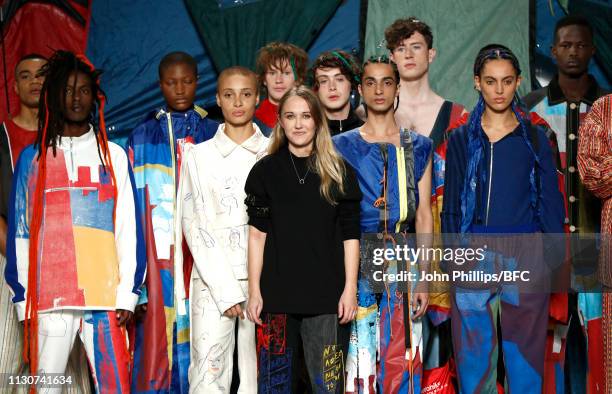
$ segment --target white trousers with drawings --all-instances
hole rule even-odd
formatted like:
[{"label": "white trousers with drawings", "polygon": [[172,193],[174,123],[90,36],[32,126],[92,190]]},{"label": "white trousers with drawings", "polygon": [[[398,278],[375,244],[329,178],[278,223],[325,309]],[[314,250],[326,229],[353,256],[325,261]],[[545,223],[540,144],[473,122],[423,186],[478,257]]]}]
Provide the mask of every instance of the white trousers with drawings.
[{"label": "white trousers with drawings", "polygon": [[[233,357],[235,345],[235,325],[238,324],[238,369],[240,380],[239,393],[257,393],[257,366],[255,338],[255,325],[245,317],[245,319],[231,318],[221,315],[206,285],[197,275],[193,275],[191,286],[191,361],[188,374],[190,387],[190,393],[229,393],[232,380],[233,364]],[[244,293],[248,294],[248,280],[240,280]],[[240,305],[244,311],[246,307],[246,301]]]}]

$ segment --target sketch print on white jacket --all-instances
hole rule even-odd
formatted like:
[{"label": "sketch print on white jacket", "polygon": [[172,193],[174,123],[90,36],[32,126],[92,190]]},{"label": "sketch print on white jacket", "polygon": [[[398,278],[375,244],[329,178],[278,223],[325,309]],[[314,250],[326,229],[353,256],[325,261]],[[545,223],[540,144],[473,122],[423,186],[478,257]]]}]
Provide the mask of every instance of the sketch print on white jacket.
[{"label": "sketch print on white jacket", "polygon": [[[186,149],[181,170],[177,202],[175,245],[181,245],[184,236],[194,258],[194,268],[190,280],[190,312],[191,361],[189,371],[190,392],[229,391],[232,377],[233,350],[235,345],[234,324],[238,323],[238,367],[240,374],[240,392],[256,392],[256,368],[255,327],[251,321],[225,317],[222,313],[238,303],[245,309],[248,295],[247,265],[248,217],[246,210],[244,186],[248,175],[253,165],[266,154],[269,141],[254,123],[255,133],[241,144],[237,144],[225,134],[225,124],[221,124],[212,139]],[[186,290],[183,285],[183,263],[180,259],[180,254],[175,254],[175,295],[178,300],[177,305],[184,305]],[[187,310],[179,308],[177,313],[186,314]]]}]

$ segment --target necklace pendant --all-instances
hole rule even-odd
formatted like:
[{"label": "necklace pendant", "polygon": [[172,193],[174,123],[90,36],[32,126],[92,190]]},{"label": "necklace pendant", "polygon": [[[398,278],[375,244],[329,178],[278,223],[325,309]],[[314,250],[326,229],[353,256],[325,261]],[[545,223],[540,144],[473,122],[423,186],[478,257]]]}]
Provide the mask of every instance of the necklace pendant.
[{"label": "necklace pendant", "polygon": [[305,183],[305,179],[299,179],[299,184],[303,185]]}]

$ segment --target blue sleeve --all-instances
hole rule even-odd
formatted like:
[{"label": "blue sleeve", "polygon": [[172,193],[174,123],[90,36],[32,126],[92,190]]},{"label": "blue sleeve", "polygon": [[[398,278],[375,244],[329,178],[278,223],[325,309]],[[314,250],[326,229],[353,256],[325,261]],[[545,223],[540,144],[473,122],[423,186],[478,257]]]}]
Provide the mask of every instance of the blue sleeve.
[{"label": "blue sleeve", "polygon": [[204,122],[204,137],[202,141],[202,142],[210,139],[213,138],[216,133],[217,130],[220,123],[211,119],[205,117]]},{"label": "blue sleeve", "polygon": [[540,181],[541,189],[539,205],[542,229],[546,233],[563,233],[564,210],[563,198],[559,190],[558,177],[553,152],[548,142],[549,141],[542,127],[537,127],[539,143],[537,152],[540,163]]},{"label": "blue sleeve", "polygon": [[129,165],[128,169],[135,209],[136,233],[136,252],[137,266],[134,279],[134,284],[133,293],[140,295],[139,304],[142,300],[142,289],[145,289],[144,282],[147,264],[146,248],[145,243],[145,239],[143,231],[142,218],[137,191],[136,190],[133,172],[131,167]]},{"label": "blue sleeve", "polygon": [[[138,192],[134,178],[133,169],[135,165],[134,136],[138,133],[142,133],[147,124],[143,123],[136,127],[130,134],[127,140],[125,148],[129,163],[129,176],[133,191],[136,210],[137,250],[136,249],[137,259],[137,269],[134,283],[142,283],[139,289],[133,292],[139,294],[137,305],[148,304],[148,295],[144,276],[145,276],[147,260],[146,259],[146,242],[143,231],[143,222],[144,218],[143,213],[143,203]],[[145,262],[141,272],[141,260]]]},{"label": "blue sleeve", "polygon": [[443,206],[441,214],[441,231],[444,233],[459,233],[461,228],[461,193],[463,188],[467,161],[465,146],[462,146],[461,134],[458,130],[450,134],[446,156],[444,183]]},{"label": "blue sleeve", "polygon": [[[28,194],[28,187],[30,172],[30,168],[35,151],[31,145],[28,148],[24,149],[18,160],[15,168],[9,201],[8,210],[7,255],[7,262],[5,270],[5,279],[13,294],[12,303],[25,302],[25,294],[27,283],[27,275],[29,264],[29,241]],[[19,274],[20,270],[23,274],[20,282]]]}]

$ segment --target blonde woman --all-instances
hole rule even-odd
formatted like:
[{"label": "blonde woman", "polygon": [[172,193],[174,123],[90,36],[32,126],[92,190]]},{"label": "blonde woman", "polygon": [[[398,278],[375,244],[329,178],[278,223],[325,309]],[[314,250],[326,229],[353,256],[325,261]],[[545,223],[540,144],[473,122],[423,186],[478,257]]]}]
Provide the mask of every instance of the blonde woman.
[{"label": "blonde woman", "polygon": [[361,194],[354,171],[335,151],[320,103],[313,92],[303,87],[296,87],[287,92],[279,102],[279,120],[273,131],[269,154],[253,167],[245,186],[249,219],[248,270],[250,299],[247,308],[247,317],[257,324],[258,380],[259,391],[295,392],[299,370],[297,366],[297,350],[303,345],[305,361],[313,392],[344,392],[344,358],[348,344],[349,322],[355,318],[357,307],[356,298],[357,274],[359,261],[360,207]]}]

